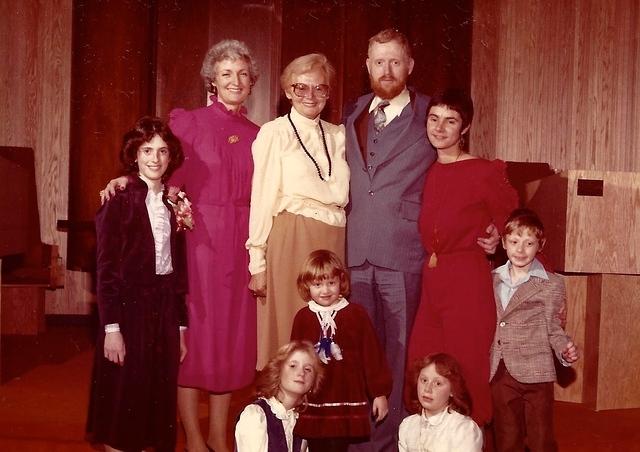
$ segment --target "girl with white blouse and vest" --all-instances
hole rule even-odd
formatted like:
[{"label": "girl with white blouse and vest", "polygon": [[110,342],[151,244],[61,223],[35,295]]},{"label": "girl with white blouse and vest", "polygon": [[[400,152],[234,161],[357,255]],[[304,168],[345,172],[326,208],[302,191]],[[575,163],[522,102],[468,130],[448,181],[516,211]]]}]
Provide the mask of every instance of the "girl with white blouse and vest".
[{"label": "girl with white blouse and vest", "polygon": [[309,253],[316,249],[328,249],[344,260],[346,214],[344,208],[348,202],[349,170],[345,157],[345,127],[321,120],[320,116],[328,99],[335,74],[335,70],[323,54],[308,54],[295,59],[285,68],[281,76],[281,87],[292,104],[290,112],[262,126],[252,146],[254,164],[249,225],[249,236],[246,245],[249,252],[250,290],[258,297],[257,318],[257,338],[258,348],[257,369],[261,369],[280,346],[288,342],[294,316],[305,305],[298,295],[296,288],[296,275]]},{"label": "girl with white blouse and vest", "polygon": [[416,385],[416,391],[409,396],[414,409],[419,412],[404,419],[399,428],[399,438],[398,447],[400,452],[450,452],[454,451],[467,452],[482,452],[483,436],[477,424],[468,416],[471,409],[471,400],[459,365],[453,357],[444,353],[434,353],[416,362],[413,367],[410,380],[407,380],[407,385]]},{"label": "girl with white blouse and vest", "polygon": [[306,404],[307,394],[315,393],[318,389],[323,375],[322,365],[311,343],[306,341],[293,341],[282,346],[262,371],[256,384],[258,399],[245,407],[239,417],[235,430],[236,452],[299,452],[307,448],[302,440],[293,433],[298,416],[298,410]]}]

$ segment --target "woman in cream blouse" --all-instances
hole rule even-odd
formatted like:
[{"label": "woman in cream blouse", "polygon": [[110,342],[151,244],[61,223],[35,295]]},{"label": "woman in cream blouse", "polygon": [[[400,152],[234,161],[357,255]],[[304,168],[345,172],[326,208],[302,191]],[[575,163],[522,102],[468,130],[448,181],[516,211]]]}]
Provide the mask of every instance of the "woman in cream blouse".
[{"label": "woman in cream blouse", "polygon": [[344,127],[321,120],[320,115],[326,104],[336,71],[323,54],[308,54],[295,59],[285,68],[281,76],[281,86],[293,106],[289,113],[262,126],[252,147],[254,164],[249,227],[249,238],[246,245],[250,256],[249,270],[252,276],[248,286],[258,298],[257,327],[258,349],[257,369],[261,369],[280,346],[288,342],[294,316],[307,300],[302,300],[297,292],[296,279],[300,267],[310,252],[316,249],[329,249],[344,259],[344,246],[346,217],[344,208],[348,201],[349,171],[345,157],[345,138]]}]

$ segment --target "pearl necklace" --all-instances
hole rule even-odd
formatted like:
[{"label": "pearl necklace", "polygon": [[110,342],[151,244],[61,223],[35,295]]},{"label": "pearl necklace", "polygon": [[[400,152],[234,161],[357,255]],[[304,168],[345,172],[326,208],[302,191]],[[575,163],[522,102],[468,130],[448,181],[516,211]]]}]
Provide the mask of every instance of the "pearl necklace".
[{"label": "pearl necklace", "polygon": [[318,122],[320,128],[324,149],[328,162],[328,175],[326,180],[322,176],[320,168],[317,162],[310,153],[303,143],[299,134],[291,118],[290,113],[288,113],[287,117],[292,127],[298,141],[301,146],[308,157],[313,163],[317,171],[319,178],[323,181],[327,181],[331,177],[332,169],[332,163],[326,142],[325,135],[322,125],[321,120]]}]

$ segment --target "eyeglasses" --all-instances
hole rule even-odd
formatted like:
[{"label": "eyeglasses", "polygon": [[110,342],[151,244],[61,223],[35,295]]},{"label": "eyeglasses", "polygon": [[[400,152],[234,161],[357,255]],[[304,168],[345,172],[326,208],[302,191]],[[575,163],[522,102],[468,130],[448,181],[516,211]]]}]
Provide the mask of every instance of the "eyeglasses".
[{"label": "eyeglasses", "polygon": [[294,94],[298,97],[304,97],[308,95],[312,95],[318,98],[328,98],[330,89],[328,85],[324,84],[313,85],[309,85],[301,83],[295,83],[291,85]]}]

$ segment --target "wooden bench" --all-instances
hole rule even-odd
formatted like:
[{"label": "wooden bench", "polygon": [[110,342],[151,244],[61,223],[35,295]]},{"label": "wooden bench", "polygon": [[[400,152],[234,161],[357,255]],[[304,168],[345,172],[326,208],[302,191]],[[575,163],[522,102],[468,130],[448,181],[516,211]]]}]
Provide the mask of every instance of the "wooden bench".
[{"label": "wooden bench", "polygon": [[0,180],[5,188],[0,191],[0,254],[1,270],[0,311],[0,334],[37,334],[45,330],[45,311],[44,307],[45,289],[55,287],[58,252],[57,247],[44,244],[40,241],[40,233],[33,150],[29,148],[0,146]]}]

